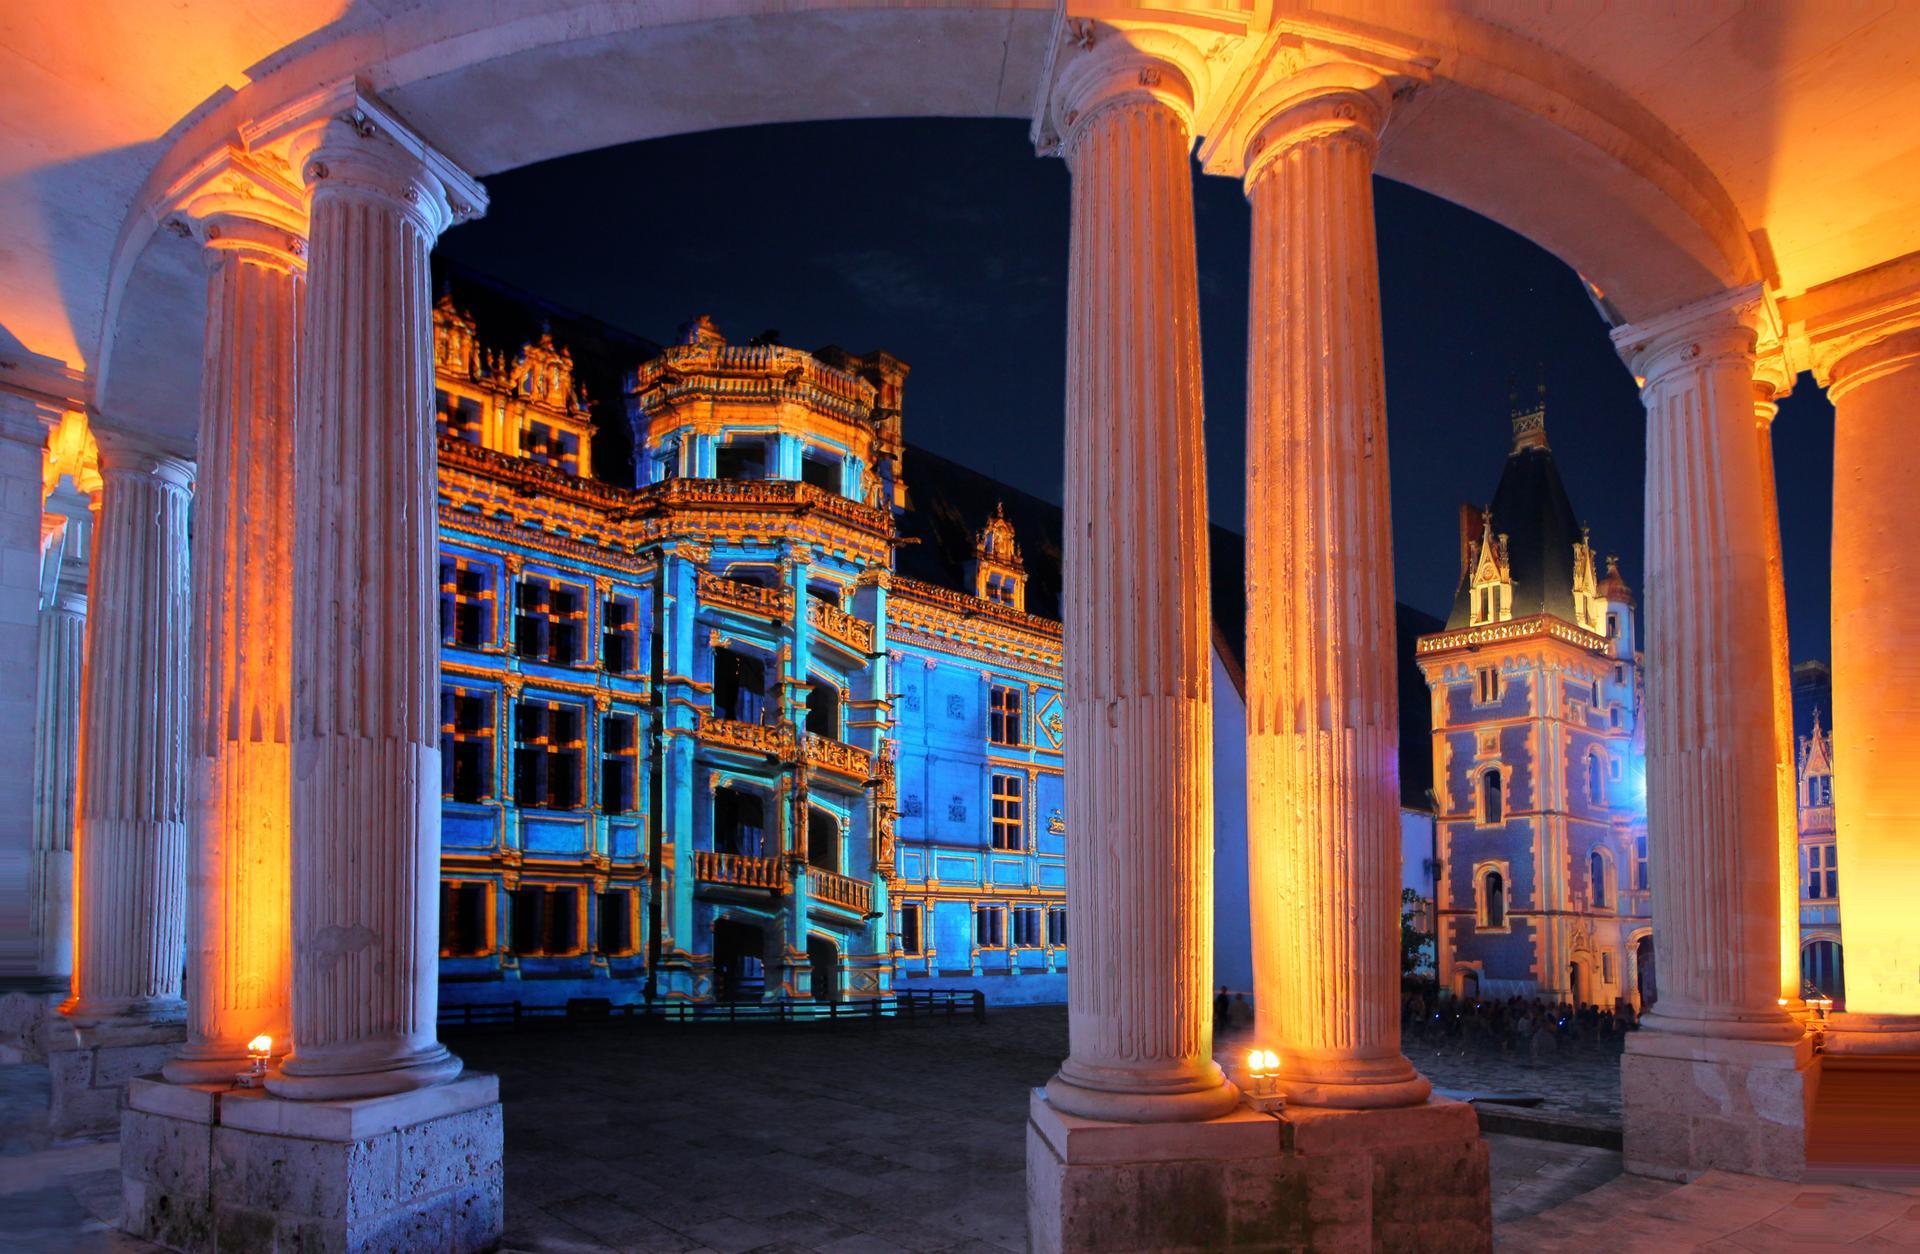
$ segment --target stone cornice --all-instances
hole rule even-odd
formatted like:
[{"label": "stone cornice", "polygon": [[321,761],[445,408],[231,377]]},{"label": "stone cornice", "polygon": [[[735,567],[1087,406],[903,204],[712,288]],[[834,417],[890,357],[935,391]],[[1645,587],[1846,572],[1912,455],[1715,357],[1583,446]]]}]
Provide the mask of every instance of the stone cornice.
[{"label": "stone cornice", "polygon": [[1701,359],[1728,354],[1744,354],[1750,371],[1763,343],[1778,344],[1781,324],[1777,303],[1758,283],[1719,293],[1646,320],[1616,328],[1610,338],[1643,389],[1673,368],[1701,364]]},{"label": "stone cornice", "polygon": [[1913,254],[1784,301],[1789,337],[1804,363],[1835,400],[1853,386],[1920,357],[1920,254]]},{"label": "stone cornice", "polygon": [[[1212,68],[1231,45],[1233,36],[1244,34],[1244,19],[1229,15],[1190,15],[1178,32],[1161,23],[1131,20],[1118,14],[1110,18],[1067,16],[1064,5],[1058,10],[1050,36],[1029,135],[1039,155],[1067,154],[1086,121],[1106,107],[1130,101],[1154,101],[1178,113],[1191,137],[1197,110],[1215,76]],[[1213,38],[1204,52],[1197,40],[1205,40],[1211,31]]]},{"label": "stone cornice", "polygon": [[308,227],[307,196],[283,155],[267,150],[252,152],[231,143],[211,153],[166,190],[163,199],[171,209],[164,223],[175,235],[195,240],[210,249],[255,252],[264,259],[291,269],[304,268]]}]

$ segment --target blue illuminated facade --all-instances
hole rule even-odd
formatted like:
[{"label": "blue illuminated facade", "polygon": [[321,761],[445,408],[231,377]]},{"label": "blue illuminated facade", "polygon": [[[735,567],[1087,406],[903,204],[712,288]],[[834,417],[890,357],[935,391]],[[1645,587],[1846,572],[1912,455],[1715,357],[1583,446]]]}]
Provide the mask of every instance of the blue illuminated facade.
[{"label": "blue illuminated facade", "polygon": [[664,349],[595,329],[572,336],[625,373],[618,386],[636,486],[596,478],[595,445],[610,444],[604,399],[580,382],[572,353],[546,332],[510,352],[484,346],[479,322],[450,296],[435,311],[440,441],[443,809],[442,999],[446,1004],[862,999],[906,988],[985,988],[996,1002],[1064,1000],[1067,965],[1059,622],[1042,611],[1058,605],[1058,554],[1045,537],[1047,508],[902,444],[900,400],[908,367],[886,354],[729,344],[705,318]]}]

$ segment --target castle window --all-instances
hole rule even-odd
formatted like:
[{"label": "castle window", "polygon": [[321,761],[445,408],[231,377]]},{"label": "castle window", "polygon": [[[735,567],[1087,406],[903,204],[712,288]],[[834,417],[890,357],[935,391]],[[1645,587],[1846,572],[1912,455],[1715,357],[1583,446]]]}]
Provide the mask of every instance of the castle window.
[{"label": "castle window", "polygon": [[899,913],[898,934],[898,942],[901,952],[906,955],[919,956],[922,951],[921,907],[917,904],[906,904],[901,906]]},{"label": "castle window", "polygon": [[834,609],[844,609],[842,592],[839,586],[833,583],[816,581],[808,584],[807,591],[810,598]]},{"label": "castle window", "polygon": [[436,423],[439,434],[476,444],[482,443],[484,408],[479,400],[469,397],[453,395],[441,389],[436,389]]},{"label": "castle window", "polygon": [[1611,640],[1617,639],[1619,635],[1619,622],[1618,615],[1610,612],[1607,616],[1606,633],[1606,639]]},{"label": "castle window", "polygon": [[992,777],[992,845],[993,849],[1017,851],[1023,848],[1023,795],[1024,775],[995,773]]},{"label": "castle window", "polygon": [[996,571],[988,575],[985,587],[986,599],[996,603],[1008,606],[1015,606],[1015,580],[1010,576]]},{"label": "castle window", "polygon": [[632,812],[636,804],[636,776],[638,752],[636,717],[630,714],[610,713],[602,717],[601,732],[601,808],[607,814],[622,814]]},{"label": "castle window", "polygon": [[1065,946],[1067,942],[1067,911],[1065,907],[1054,907],[1047,910],[1047,943],[1052,946]]},{"label": "castle window", "polygon": [[1597,848],[1590,853],[1588,872],[1590,901],[1595,909],[1610,909],[1611,896],[1610,869],[1607,859],[1601,850]]},{"label": "castle window", "polygon": [[1017,947],[1038,947],[1041,943],[1041,910],[1036,907],[1016,907],[1011,910],[1012,920],[1012,944]]},{"label": "castle window", "polygon": [[520,806],[553,809],[571,809],[579,807],[585,715],[584,707],[565,702],[528,699],[518,702],[515,709],[515,800]]},{"label": "castle window", "polygon": [[572,886],[552,887],[523,885],[512,893],[511,935],[514,951],[519,954],[533,956],[560,956],[579,953],[583,945],[580,915],[581,889]]},{"label": "castle window", "polygon": [[762,659],[720,647],[714,651],[713,674],[713,710],[718,717],[755,724],[760,721],[765,700],[766,666]]},{"label": "castle window", "polygon": [[516,653],[523,659],[546,662],[558,666],[578,666],[587,601],[584,589],[536,577],[525,577],[519,583],[515,633]]},{"label": "castle window", "polygon": [[1603,783],[1603,774],[1600,757],[1597,751],[1587,753],[1585,763],[1587,794],[1590,803],[1597,806],[1604,804]]},{"label": "castle window", "polygon": [[600,953],[609,956],[626,956],[636,952],[634,919],[633,892],[625,889],[611,889],[599,894],[598,911],[598,948]]},{"label": "castle window", "polygon": [[1499,700],[1503,691],[1502,677],[1498,667],[1480,667],[1476,673],[1476,703],[1489,704]]},{"label": "castle window", "polygon": [[1600,687],[1597,680],[1591,683],[1591,694],[1590,703],[1597,708],[1600,704],[1601,699],[1600,692]]},{"label": "castle window", "polygon": [[1507,909],[1505,880],[1500,871],[1489,869],[1482,877],[1481,925],[1490,929],[1507,927]]},{"label": "castle window", "polygon": [[1648,891],[1650,883],[1648,860],[1648,838],[1644,835],[1639,835],[1634,838],[1634,881],[1635,891]]},{"label": "castle window", "polygon": [[576,434],[536,420],[528,420],[525,425],[521,439],[522,455],[536,462],[553,467],[569,475],[580,475],[579,439]]},{"label": "castle window", "polygon": [[1614,984],[1613,965],[1612,960],[1613,956],[1611,951],[1601,951],[1601,969],[1602,983],[1609,985]]},{"label": "castle window", "polygon": [[602,663],[609,673],[619,675],[629,674],[636,668],[638,660],[638,604],[632,597],[613,596],[606,599],[603,604],[602,647]]},{"label": "castle window", "polygon": [[801,462],[801,481],[838,495],[843,487],[842,461],[825,450],[809,447],[803,454]]},{"label": "castle window", "polygon": [[489,643],[492,632],[493,596],[490,567],[470,559],[456,556],[440,559],[440,629],[443,643],[466,648],[481,648]]},{"label": "castle window", "polygon": [[491,951],[492,940],[488,917],[492,886],[485,882],[441,881],[440,953],[444,957],[468,957],[485,955]]},{"label": "castle window", "polygon": [[809,864],[823,870],[836,873],[841,872],[841,829],[838,819],[828,811],[809,807],[807,822],[807,851]]},{"label": "castle window", "polygon": [[831,682],[817,680],[812,683],[807,697],[805,727],[807,732],[830,739],[838,739],[840,735],[840,692]]},{"label": "castle window", "polygon": [[1024,690],[1016,687],[995,685],[990,692],[990,718],[989,739],[991,743],[1010,746],[1024,744],[1022,710]]},{"label": "castle window", "polygon": [[1609,715],[1609,725],[1613,728],[1619,728],[1621,724],[1621,714],[1618,706],[1610,706],[1608,711]]},{"label": "castle window", "polygon": [[1824,900],[1837,898],[1837,873],[1836,846],[1831,843],[1807,845],[1807,862],[1808,870],[1807,897],[1812,900]]},{"label": "castle window", "polygon": [[445,686],[441,694],[442,792],[447,799],[463,803],[480,803],[492,795],[494,727],[494,702],[490,691]]},{"label": "castle window", "polygon": [[1504,822],[1504,778],[1499,768],[1490,768],[1483,773],[1481,778],[1482,824],[1493,825]]},{"label": "castle window", "polygon": [[729,787],[721,787],[713,793],[713,848],[719,853],[757,857],[763,855],[764,807],[758,796]]},{"label": "castle window", "polygon": [[999,948],[1004,946],[1004,910],[1001,906],[975,906],[976,946],[980,948]]},{"label": "castle window", "polygon": [[1624,662],[1615,662],[1613,668],[1613,682],[1617,684],[1623,684],[1627,682],[1627,664]]},{"label": "castle window", "polygon": [[1812,807],[1832,806],[1831,775],[1818,774],[1807,776],[1807,804]]},{"label": "castle window", "polygon": [[745,439],[735,438],[722,443],[715,452],[715,474],[718,479],[736,481],[753,481],[767,478],[768,446],[764,438]]}]

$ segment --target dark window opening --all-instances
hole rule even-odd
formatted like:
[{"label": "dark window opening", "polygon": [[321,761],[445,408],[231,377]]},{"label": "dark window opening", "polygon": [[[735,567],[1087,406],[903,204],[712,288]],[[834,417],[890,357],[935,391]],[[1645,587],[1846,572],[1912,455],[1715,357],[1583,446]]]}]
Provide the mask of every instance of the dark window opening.
[{"label": "dark window opening", "polygon": [[842,488],[842,467],[839,459],[810,450],[802,457],[801,470],[801,481],[838,495]]},{"label": "dark window opening", "polygon": [[1001,907],[976,907],[975,915],[976,929],[976,945],[980,948],[998,948],[1004,946],[1004,912]]},{"label": "dark window opening", "polygon": [[440,944],[442,956],[460,957],[485,955],[490,952],[492,944],[487,917],[488,902],[492,892],[492,884],[443,881],[441,887],[441,937]]},{"label": "dark window opening", "polygon": [[989,738],[992,743],[1004,745],[1019,745],[1024,743],[1022,711],[1024,693],[1022,689],[995,685],[991,690]]},{"label": "dark window opening", "polygon": [[1598,752],[1590,752],[1586,758],[1586,778],[1588,798],[1590,803],[1597,806],[1604,803],[1603,790],[1603,773]]},{"label": "dark window opening", "polygon": [[764,825],[764,805],[756,795],[724,787],[714,792],[714,850],[719,853],[757,857],[763,855]]},{"label": "dark window opening", "polygon": [[515,627],[515,650],[521,658],[562,666],[578,666],[587,599],[583,590],[554,583],[538,578],[523,578],[518,587]]},{"label": "dark window opening", "polygon": [[1485,914],[1487,926],[1493,928],[1503,927],[1506,923],[1506,901],[1504,879],[1500,872],[1489,870],[1484,878]]},{"label": "dark window opening", "polygon": [[806,731],[830,739],[840,739],[840,693],[832,684],[817,680],[812,683],[807,699]]},{"label": "dark window opening", "polygon": [[1609,908],[1609,898],[1606,860],[1603,854],[1597,849],[1590,854],[1589,865],[1589,888],[1592,905],[1597,909]]},{"label": "dark window opening", "polygon": [[757,723],[761,721],[766,698],[766,663],[761,659],[721,647],[714,652],[714,712],[720,717],[742,722]]},{"label": "dark window opening", "polygon": [[1065,907],[1054,907],[1047,911],[1047,944],[1054,946],[1064,946],[1067,942],[1067,911]]},{"label": "dark window opening", "polygon": [[523,886],[513,891],[511,933],[514,951],[520,955],[541,956],[561,956],[579,952],[581,945],[579,913],[581,890],[575,887]]},{"label": "dark window opening", "polygon": [[717,448],[715,456],[716,478],[723,480],[744,481],[761,480],[767,478],[768,449],[765,440],[736,440],[726,441]]},{"label": "dark window opening", "polygon": [[619,675],[631,673],[637,665],[639,636],[638,627],[638,605],[634,599],[622,596],[608,597],[603,603],[602,644],[602,664],[609,673]]},{"label": "dark window opening", "polygon": [[440,630],[443,643],[466,648],[481,648],[490,642],[493,599],[490,574],[486,567],[459,557],[447,557],[440,560]]},{"label": "dark window opening", "polygon": [[901,906],[899,917],[899,947],[902,953],[908,955],[919,955],[922,951],[920,906],[912,904]]},{"label": "dark window opening", "polygon": [[491,694],[456,688],[442,688],[441,700],[442,793],[445,797],[460,803],[479,803],[492,796],[494,724],[494,704]]},{"label": "dark window opening", "polygon": [[837,818],[831,814],[816,808],[809,808],[807,829],[808,861],[814,867],[837,873],[841,871],[841,830]]},{"label": "dark window opening", "polygon": [[1504,781],[1501,773],[1497,768],[1487,770],[1482,777],[1484,822],[1488,824],[1497,824],[1504,821]]},{"label": "dark window opening", "polygon": [[524,700],[515,705],[515,799],[523,808],[574,809],[580,805],[580,784],[583,753],[584,709],[567,703]]},{"label": "dark window opening", "polygon": [[1037,907],[1016,907],[1011,910],[1012,918],[1011,932],[1013,945],[1023,947],[1036,947],[1040,945],[1041,927],[1041,910]]},{"label": "dark window opening", "polygon": [[636,804],[636,779],[638,755],[637,722],[635,715],[611,713],[602,717],[602,772],[601,809],[608,814],[622,814],[634,811]]},{"label": "dark window opening", "polygon": [[599,952],[611,956],[624,956],[635,952],[633,893],[624,889],[612,889],[599,894],[598,941]]},{"label": "dark window opening", "polygon": [[558,469],[570,475],[580,474],[579,439],[576,434],[539,421],[528,421],[525,426],[521,439],[521,454],[532,460]]},{"label": "dark window opening", "polygon": [[439,433],[477,444],[482,442],[483,407],[480,401],[469,397],[455,396],[436,388],[436,420]]}]

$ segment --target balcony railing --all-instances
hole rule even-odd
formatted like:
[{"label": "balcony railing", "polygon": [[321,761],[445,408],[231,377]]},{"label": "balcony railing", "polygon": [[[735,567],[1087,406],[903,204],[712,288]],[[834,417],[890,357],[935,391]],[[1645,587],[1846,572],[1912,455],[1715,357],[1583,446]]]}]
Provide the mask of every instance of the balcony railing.
[{"label": "balcony railing", "polygon": [[804,740],[804,754],[809,765],[838,770],[863,782],[872,775],[872,757],[865,750],[813,733],[808,733]]},{"label": "balcony railing", "polygon": [[791,725],[784,723],[765,725],[738,721],[717,716],[708,711],[701,711],[697,733],[702,740],[719,745],[780,757],[792,754],[794,743]]},{"label": "balcony railing", "polygon": [[807,609],[807,622],[816,628],[862,654],[871,653],[873,648],[874,630],[872,625],[825,601],[809,597]]},{"label": "balcony railing", "polygon": [[793,591],[786,587],[767,588],[750,582],[730,579],[701,570],[698,574],[698,596],[703,603],[724,607],[763,617],[784,620],[791,615],[793,607]]},{"label": "balcony railing", "polygon": [[872,896],[872,889],[869,883],[816,867],[809,867],[807,871],[809,890],[818,899],[862,913],[869,912]]},{"label": "balcony railing", "polygon": [[707,851],[695,851],[695,873],[697,881],[753,888],[778,889],[782,886],[779,860],[775,858]]}]

